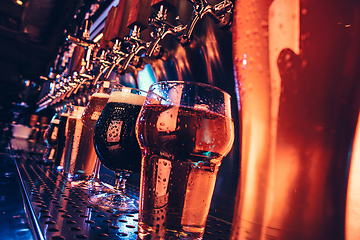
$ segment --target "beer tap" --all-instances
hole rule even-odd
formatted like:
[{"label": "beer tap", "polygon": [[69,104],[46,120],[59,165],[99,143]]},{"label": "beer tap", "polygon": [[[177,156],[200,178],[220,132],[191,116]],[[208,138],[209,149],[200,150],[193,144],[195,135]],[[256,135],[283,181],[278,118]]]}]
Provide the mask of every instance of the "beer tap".
[{"label": "beer tap", "polygon": [[129,14],[128,19],[122,19],[123,23],[126,23],[126,28],[131,29],[130,34],[124,36],[124,44],[129,44],[129,50],[122,64],[118,68],[118,73],[122,73],[125,72],[130,64],[134,65],[135,67],[139,64],[140,60],[140,56],[141,52],[146,51],[149,45],[147,42],[143,41],[140,37],[140,32],[148,27],[148,20],[150,16],[150,12],[151,0],[132,0],[130,7],[131,10]]},{"label": "beer tap", "polygon": [[99,44],[88,39],[90,34],[89,34],[92,23],[90,20],[86,19],[84,22],[84,28],[83,33],[81,38],[77,38],[73,36],[69,35],[67,36],[67,40],[75,44],[79,47],[84,49],[85,50],[83,54],[80,59],[81,63],[80,65],[80,69],[75,69],[75,71],[77,70],[79,75],[86,78],[93,78],[93,76],[91,73],[93,69],[93,65],[94,61],[93,57],[94,53],[100,46]]},{"label": "beer tap", "polygon": [[112,61],[111,64],[107,65],[107,68],[108,70],[105,75],[105,79],[108,79],[111,73],[117,65],[118,66],[124,60],[125,60],[128,55],[128,54],[124,52],[121,48],[122,44],[123,45],[119,39],[116,39],[111,53],[112,57]]},{"label": "beer tap", "polygon": [[216,24],[219,24],[220,28],[224,28],[231,25],[232,21],[233,3],[229,0],[225,0],[217,4],[213,5],[206,0],[188,0],[193,6],[194,10],[192,16],[190,20],[186,26],[186,28],[181,36],[180,43],[184,45],[190,42],[191,36],[197,22],[201,19],[206,15],[209,15],[213,19]]},{"label": "beer tap", "polygon": [[[219,24],[220,28],[224,28],[230,25],[232,21],[231,18],[232,17],[233,5],[230,0],[225,0],[215,5],[213,5],[206,0],[188,0],[193,6],[193,12],[192,16],[186,25],[181,22],[179,16],[175,18],[181,23],[175,26],[171,24],[166,21],[167,15],[167,6],[173,6],[174,3],[169,3],[170,1],[161,1],[158,4],[158,0],[152,0],[156,3],[152,6],[159,6],[158,12],[156,16],[149,19],[149,24],[155,28],[155,32],[152,32],[153,41],[151,41],[150,45],[146,54],[149,58],[150,57],[155,54],[157,54],[161,51],[161,47],[159,43],[166,35],[170,35],[183,45],[186,45],[190,42],[193,31],[198,21],[206,15],[208,15],[213,19],[215,23]],[[166,5],[162,5],[166,2]]]},{"label": "beer tap", "polygon": [[161,52],[161,47],[159,44],[160,41],[165,38],[165,36],[169,34],[173,36],[174,38],[179,40],[184,31],[186,27],[184,24],[180,23],[179,25],[175,26],[167,22],[167,12],[172,10],[176,8],[178,0],[153,0],[151,4],[153,8],[157,9],[157,15],[149,17],[149,25],[153,26],[155,29],[151,34],[153,41],[150,42],[145,56],[151,57],[153,56],[157,57]]},{"label": "beer tap", "polygon": [[124,57],[124,61],[122,65],[118,68],[118,72],[121,73],[125,72],[130,64],[132,63],[132,65],[136,67],[139,64],[140,60],[140,54],[143,50],[144,51],[146,52],[150,44],[144,41],[140,38],[140,28],[136,25],[134,25],[134,27],[130,34],[124,38],[124,42],[130,45],[130,50],[128,54]]}]

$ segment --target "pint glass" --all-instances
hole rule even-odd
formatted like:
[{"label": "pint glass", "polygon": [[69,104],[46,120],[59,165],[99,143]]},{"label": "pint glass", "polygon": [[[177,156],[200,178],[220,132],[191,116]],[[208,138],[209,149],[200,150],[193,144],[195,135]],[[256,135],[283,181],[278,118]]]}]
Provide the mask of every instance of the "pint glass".
[{"label": "pint glass", "polygon": [[96,158],[96,154],[94,149],[93,140],[93,131],[84,126],[81,117],[85,107],[77,106],[73,106],[72,111],[69,116],[65,131],[66,135],[65,145],[64,150],[63,156],[64,160],[63,165],[63,170],[70,180],[86,178],[90,176],[92,172],[95,162]]},{"label": "pint glass", "polygon": [[360,2],[356,0],[335,1],[313,0],[306,1],[294,0],[282,0],[248,1],[238,0],[235,7],[233,45],[237,89],[241,104],[242,133],[241,160],[241,175],[231,234],[231,239],[333,239],[340,240],[344,238],[345,207],[349,167],[352,147],[359,110],[360,100]]},{"label": "pint glass", "polygon": [[138,118],[136,128],[136,133],[142,153],[142,162],[140,192],[139,223],[139,239],[202,239],[219,167],[224,156],[231,150],[234,139],[234,126],[231,115],[230,102],[230,95],[220,89],[206,84],[176,81],[154,83],[150,88]]}]

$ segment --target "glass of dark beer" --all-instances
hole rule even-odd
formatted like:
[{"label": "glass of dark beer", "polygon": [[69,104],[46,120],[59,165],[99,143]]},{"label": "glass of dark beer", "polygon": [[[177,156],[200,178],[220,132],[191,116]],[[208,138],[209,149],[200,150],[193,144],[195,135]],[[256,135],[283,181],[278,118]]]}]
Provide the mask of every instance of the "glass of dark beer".
[{"label": "glass of dark beer", "polygon": [[[84,111],[82,114],[81,119],[84,125],[88,129],[93,132],[96,123],[110,96],[110,94],[112,87],[109,81],[103,80],[105,81],[99,81],[96,88],[95,93],[92,94],[89,101],[86,106]],[[99,194],[97,193],[108,191],[113,187],[104,183],[100,180],[99,175],[101,164],[100,160],[97,158],[91,175],[89,179],[77,181],[72,182],[72,186],[86,190],[92,193]]]},{"label": "glass of dark beer", "polygon": [[126,179],[134,172],[140,172],[141,160],[141,152],[135,134],[135,126],[137,118],[146,95],[144,91],[137,89],[121,86],[113,87],[110,97],[101,114],[94,128],[94,144],[96,152],[102,164],[109,169],[115,172],[116,179],[114,189],[109,192],[92,196],[90,199],[91,202],[101,208],[119,210],[117,211],[131,212],[138,211],[138,205],[137,200],[126,194],[125,189]]},{"label": "glass of dark beer", "polygon": [[201,239],[203,235],[219,167],[223,158],[231,150],[234,139],[234,125],[231,114],[231,98],[229,94],[222,90],[213,86],[200,83],[177,81],[167,81],[153,84],[150,88],[137,121],[136,133],[142,153],[142,162],[140,190],[139,223],[139,239]]}]

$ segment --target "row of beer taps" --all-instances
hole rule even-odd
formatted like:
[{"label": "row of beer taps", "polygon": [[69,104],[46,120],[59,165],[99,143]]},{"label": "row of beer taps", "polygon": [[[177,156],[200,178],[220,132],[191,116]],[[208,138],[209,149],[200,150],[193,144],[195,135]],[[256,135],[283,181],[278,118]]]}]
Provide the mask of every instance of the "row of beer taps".
[{"label": "row of beer taps", "polygon": [[[123,74],[127,72],[129,67],[138,68],[144,59],[160,58],[164,50],[160,43],[168,34],[183,46],[189,45],[195,27],[199,20],[206,16],[210,16],[221,29],[230,26],[232,22],[233,4],[230,0],[224,0],[217,4],[212,4],[205,0],[186,0],[192,5],[193,9],[192,15],[187,24],[183,23],[178,16],[175,19],[176,25],[167,22],[168,12],[171,7],[166,1],[161,1],[157,8],[157,15],[149,17],[148,24],[154,28],[150,35],[150,41],[145,41],[141,39],[141,29],[138,25],[134,25],[130,33],[121,39],[117,38],[113,40],[113,46],[109,49],[101,49],[99,43],[89,39],[91,23],[88,19],[85,22],[82,37],[78,38],[70,35],[67,36],[67,41],[85,49],[82,57],[80,70],[70,73],[66,71],[55,76],[49,76],[52,81],[49,92],[37,102],[40,110],[50,106],[55,106],[59,103],[76,95],[82,90],[89,86],[95,86],[103,79],[108,79],[111,73]],[[77,97],[77,102],[84,105],[87,100],[85,95]],[[97,68],[94,72],[95,65]]]}]

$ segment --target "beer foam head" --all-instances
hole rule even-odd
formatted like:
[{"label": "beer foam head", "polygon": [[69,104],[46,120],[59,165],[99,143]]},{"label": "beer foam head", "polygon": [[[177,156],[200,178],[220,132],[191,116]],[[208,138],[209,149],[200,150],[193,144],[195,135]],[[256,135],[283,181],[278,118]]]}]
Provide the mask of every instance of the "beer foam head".
[{"label": "beer foam head", "polygon": [[109,98],[109,94],[105,93],[95,93],[91,96],[93,97],[102,98]]},{"label": "beer foam head", "polygon": [[145,96],[143,96],[129,92],[117,91],[115,91],[111,93],[108,103],[109,102],[118,102],[127,103],[135,105],[143,105],[144,99],[145,101]]}]

